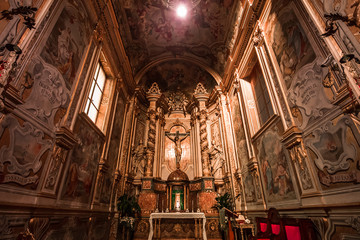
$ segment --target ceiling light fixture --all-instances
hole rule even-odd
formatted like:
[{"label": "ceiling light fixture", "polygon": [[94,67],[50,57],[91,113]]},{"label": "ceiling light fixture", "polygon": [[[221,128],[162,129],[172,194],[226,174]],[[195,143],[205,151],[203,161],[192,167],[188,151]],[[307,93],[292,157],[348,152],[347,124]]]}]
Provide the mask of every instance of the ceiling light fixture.
[{"label": "ceiling light fixture", "polygon": [[177,15],[182,18],[186,17],[188,9],[187,11],[187,9],[185,5],[184,4],[180,4],[177,8],[176,11]]}]

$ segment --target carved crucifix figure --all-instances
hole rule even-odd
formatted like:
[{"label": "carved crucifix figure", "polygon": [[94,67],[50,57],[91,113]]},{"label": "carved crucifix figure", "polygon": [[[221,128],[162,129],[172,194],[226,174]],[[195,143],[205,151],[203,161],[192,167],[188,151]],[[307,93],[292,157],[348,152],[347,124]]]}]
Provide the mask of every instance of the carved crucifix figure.
[{"label": "carved crucifix figure", "polygon": [[187,138],[188,135],[189,137],[189,133],[179,133],[179,131],[178,130],[175,134],[173,133],[166,132],[165,134],[169,139],[175,143],[175,149],[174,147],[175,152],[176,164],[176,168],[180,169],[180,162],[182,153],[181,142]]}]

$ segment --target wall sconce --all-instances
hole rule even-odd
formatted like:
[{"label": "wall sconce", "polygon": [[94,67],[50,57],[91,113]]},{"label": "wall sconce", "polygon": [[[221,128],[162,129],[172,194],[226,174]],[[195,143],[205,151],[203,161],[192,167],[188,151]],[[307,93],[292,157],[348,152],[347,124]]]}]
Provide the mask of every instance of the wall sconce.
[{"label": "wall sconce", "polygon": [[[360,64],[360,60],[353,54],[344,54],[339,61],[342,65],[337,64],[332,55],[329,55],[322,65],[320,66],[323,67],[327,67],[329,68],[329,72],[323,81],[323,86],[329,88],[334,84],[332,77],[332,73],[330,72],[338,72],[339,75],[342,81],[346,84],[349,95],[351,99],[351,105],[344,109],[344,113],[348,113],[357,115],[360,111],[360,107],[359,103],[357,99],[355,99],[353,91],[349,84],[349,80],[346,76],[343,64],[347,65],[353,60],[358,64]],[[355,80],[357,86],[360,87],[360,78],[354,70],[352,74]]]}]

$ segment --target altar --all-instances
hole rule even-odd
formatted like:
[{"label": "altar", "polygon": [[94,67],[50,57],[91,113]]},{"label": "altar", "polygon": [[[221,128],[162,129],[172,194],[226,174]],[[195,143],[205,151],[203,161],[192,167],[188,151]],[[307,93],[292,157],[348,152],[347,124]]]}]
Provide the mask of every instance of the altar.
[{"label": "altar", "polygon": [[[199,240],[202,239],[207,240],[205,225],[206,223],[206,218],[204,213],[200,212],[173,212],[169,213],[154,213],[150,214],[149,223],[150,221],[150,230],[148,240],[157,239],[161,239],[161,220],[164,219],[173,219],[177,220],[186,219],[194,219],[195,223],[195,230],[194,228],[195,236],[195,240]],[[153,218],[155,222],[155,224],[153,224],[153,223]]]}]

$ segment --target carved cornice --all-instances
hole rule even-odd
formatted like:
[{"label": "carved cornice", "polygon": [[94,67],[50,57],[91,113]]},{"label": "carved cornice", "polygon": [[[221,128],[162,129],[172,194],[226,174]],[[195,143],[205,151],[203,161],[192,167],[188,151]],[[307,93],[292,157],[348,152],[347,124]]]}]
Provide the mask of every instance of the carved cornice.
[{"label": "carved cornice", "polygon": [[99,171],[102,173],[108,172],[106,171],[110,168],[109,167],[107,163],[107,159],[103,158],[101,158],[98,165],[99,165]]},{"label": "carved cornice", "polygon": [[236,67],[237,67],[246,54],[246,52],[249,41],[251,41],[252,34],[266,1],[264,0],[253,1],[251,5],[249,1],[244,1],[243,8],[244,13],[241,18],[242,25],[243,27],[241,31],[237,36],[237,38],[235,41],[235,46],[231,54],[227,63],[224,76],[225,76],[222,80],[224,91],[228,91],[230,89],[232,82],[232,77]]},{"label": "carved cornice", "polygon": [[253,172],[258,170],[258,162],[256,158],[254,157],[252,158],[251,158],[248,164],[248,168],[250,172]]},{"label": "carved cornice", "polygon": [[252,37],[252,40],[254,44],[256,47],[261,46],[264,42],[264,37],[263,30],[261,29],[259,25],[256,28],[256,29]]},{"label": "carved cornice", "polygon": [[119,170],[117,169],[115,172],[115,181],[118,182],[119,182],[122,176]]},{"label": "carved cornice", "polygon": [[157,107],[160,107],[162,110],[165,115],[167,113],[169,108],[168,103],[166,99],[165,95],[162,94],[160,98],[158,99],[157,103]]},{"label": "carved cornice", "polygon": [[219,97],[219,93],[220,94],[216,87],[215,87],[211,93],[208,100],[206,104],[207,106],[208,107],[216,103]]},{"label": "carved cornice", "polygon": [[147,99],[147,95],[143,88],[139,87],[136,87],[135,90],[135,96],[138,100],[141,103],[146,106],[150,105],[149,104],[148,100]]},{"label": "carved cornice", "polygon": [[66,127],[63,126],[55,132],[56,136],[56,144],[68,150],[72,148],[77,142],[77,140],[74,135],[73,132]]},{"label": "carved cornice", "polygon": [[300,144],[302,140],[302,132],[296,126],[292,126],[292,127],[286,130],[283,134],[282,141],[287,149],[290,149],[296,145]]},{"label": "carved cornice", "polygon": [[242,179],[242,175],[241,172],[237,171],[234,173],[234,175],[238,182],[239,181]]}]

